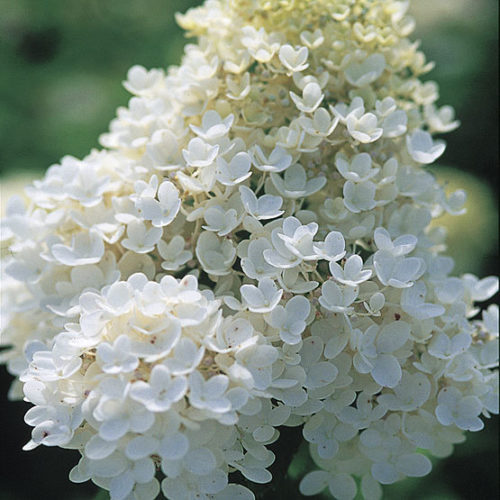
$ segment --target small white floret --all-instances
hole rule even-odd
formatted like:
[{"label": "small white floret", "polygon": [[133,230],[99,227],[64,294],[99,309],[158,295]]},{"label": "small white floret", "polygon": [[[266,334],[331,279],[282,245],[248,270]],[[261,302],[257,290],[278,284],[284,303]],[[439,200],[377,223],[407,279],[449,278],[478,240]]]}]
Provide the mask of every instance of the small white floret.
[{"label": "small white floret", "polygon": [[250,311],[260,313],[266,313],[272,311],[277,305],[281,299],[283,293],[283,289],[278,289],[273,280],[269,278],[264,278],[258,282],[258,288],[253,285],[243,285],[240,289],[243,300],[247,304]]},{"label": "small white floret", "polygon": [[299,47],[298,49],[294,49],[291,45],[285,44],[280,47],[278,55],[281,62],[291,73],[298,72],[305,70],[308,66],[307,60],[308,58],[308,51],[307,47]]},{"label": "small white floret", "polygon": [[385,57],[381,54],[372,54],[363,61],[361,62],[354,61],[350,63],[344,71],[347,81],[353,85],[359,87],[365,86],[373,82],[381,76],[385,68],[386,64]]},{"label": "small white floret", "polygon": [[240,186],[239,191],[241,196],[241,200],[247,212],[258,220],[269,219],[277,217],[284,212],[280,209],[283,203],[283,199],[279,196],[269,195],[267,194],[257,198],[253,191],[245,186]]},{"label": "small white floret", "polygon": [[443,154],[445,147],[444,141],[433,141],[432,136],[427,132],[421,130],[417,130],[406,137],[407,148],[410,155],[417,163],[428,164],[432,163]]}]

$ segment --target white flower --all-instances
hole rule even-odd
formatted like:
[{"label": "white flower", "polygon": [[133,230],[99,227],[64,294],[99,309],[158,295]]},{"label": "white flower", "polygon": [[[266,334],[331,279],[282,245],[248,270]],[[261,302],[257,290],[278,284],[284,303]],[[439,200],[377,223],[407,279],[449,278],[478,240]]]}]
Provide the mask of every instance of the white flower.
[{"label": "white flower", "polygon": [[125,238],[120,242],[124,247],[137,253],[148,253],[152,251],[161,238],[163,231],[161,227],[152,227],[148,229],[146,225],[139,220],[134,220],[127,224],[127,238]]},{"label": "white flower", "polygon": [[472,342],[472,338],[468,332],[462,332],[450,338],[445,332],[436,332],[432,337],[429,343],[428,351],[431,356],[440,359],[449,359],[453,358],[460,353],[466,352]]},{"label": "white flower", "polygon": [[253,165],[258,169],[265,172],[268,171],[278,173],[288,168],[292,162],[292,156],[287,153],[286,150],[279,146],[276,146],[271,152],[269,156],[266,156],[259,145],[255,145],[252,150],[251,157]]},{"label": "white flower", "polygon": [[258,198],[256,196],[250,189],[245,186],[240,186],[239,191],[241,196],[241,200],[247,212],[258,220],[269,219],[280,216],[283,212],[283,210],[279,210],[283,203],[283,199],[280,197],[266,194]]},{"label": "white flower", "polygon": [[295,104],[297,109],[305,113],[312,113],[318,108],[322,101],[324,97],[321,87],[315,82],[311,82],[306,84],[302,91],[302,97],[300,97],[296,94],[290,90],[290,96]]},{"label": "white flower", "polygon": [[186,393],[188,386],[187,379],[182,376],[171,377],[170,373],[167,367],[162,365],[155,365],[151,372],[149,382],[145,382],[140,380],[133,383],[130,389],[130,397],[136,401],[140,402],[149,410],[155,412],[163,412],[169,409],[171,405],[180,400]]},{"label": "white flower", "polygon": [[152,175],[148,182],[146,182],[143,180],[139,180],[134,183],[135,194],[130,197],[135,203],[142,198],[153,198],[156,194],[158,187],[159,182],[157,175]]},{"label": "white flower", "polygon": [[329,75],[328,71],[322,71],[316,76],[308,74],[304,75],[303,73],[299,72],[293,74],[292,79],[294,83],[299,89],[303,90],[306,85],[311,82],[318,83],[321,88],[325,88],[326,84],[328,83]]},{"label": "white flower", "polygon": [[272,311],[277,305],[281,299],[284,290],[277,288],[273,280],[269,278],[264,278],[258,282],[258,287],[251,285],[243,285],[240,289],[242,298],[247,305],[250,311],[260,313],[266,313]]},{"label": "white flower", "polygon": [[285,197],[294,199],[310,195],[320,190],[326,184],[326,178],[322,176],[307,180],[306,173],[303,167],[299,164],[296,164],[289,167],[284,174],[284,178],[281,178],[278,174],[271,173],[271,179],[274,185],[280,194]]},{"label": "white flower", "polygon": [[226,84],[228,91],[226,94],[227,97],[234,100],[243,100],[249,93],[251,88],[250,85],[250,76],[247,71],[240,80],[239,83],[235,78],[234,80],[228,76],[226,78]]},{"label": "white flower", "polygon": [[74,432],[82,422],[82,417],[81,412],[72,412],[67,406],[59,405],[42,407],[36,406],[27,411],[25,418],[25,422],[35,427],[32,431],[31,439],[23,448],[23,450],[30,450],[42,444],[46,446],[63,446],[67,444],[73,436]]},{"label": "white flower", "polygon": [[281,228],[274,228],[271,234],[272,245],[273,249],[267,246],[263,251],[263,257],[268,264],[274,268],[285,269],[289,269],[297,266],[302,262],[302,258],[298,255],[290,250],[288,248],[284,240],[279,236],[284,234]]},{"label": "white flower", "polygon": [[384,285],[399,288],[404,288],[411,287],[416,280],[421,277],[425,270],[425,263],[421,258],[415,257],[404,257],[404,254],[395,256],[392,250],[379,250],[374,254],[373,261],[373,265],[378,278]]},{"label": "white flower", "polygon": [[393,240],[392,240],[388,231],[382,227],[377,227],[374,232],[374,240],[378,249],[387,251],[394,257],[405,255],[413,251],[417,244],[418,240],[414,235],[402,235]]},{"label": "white flower", "polygon": [[228,274],[236,256],[236,250],[229,239],[220,240],[213,232],[202,232],[198,239],[196,247],[196,255],[202,266],[205,271],[210,274],[221,276]]},{"label": "white flower", "polygon": [[190,373],[198,365],[202,358],[204,353],[204,348],[196,344],[193,340],[183,337],[176,343],[172,351],[172,356],[166,359],[164,363],[167,367],[172,375],[184,375]]},{"label": "white flower", "polygon": [[365,391],[364,391],[358,395],[356,402],[356,406],[351,406],[353,405],[343,407],[338,416],[338,417],[342,422],[350,424],[359,429],[363,429],[369,427],[372,423],[377,421],[384,417],[388,410],[379,404],[374,405],[372,395]]},{"label": "white flower", "polygon": [[168,244],[164,240],[160,240],[157,245],[158,251],[163,260],[161,263],[161,267],[166,270],[176,271],[191,259],[193,256],[191,251],[185,249],[185,241],[183,237],[176,234]]},{"label": "white flower", "polygon": [[[99,436],[106,441],[114,441],[119,439],[123,436],[130,430],[134,432],[145,432],[153,425],[154,419],[154,415],[141,405],[130,403],[127,397],[130,388],[129,384],[122,380],[113,378],[106,378],[99,385],[98,393],[96,390],[96,396],[98,400],[97,404],[92,411],[92,416],[99,424]],[[84,414],[88,411],[84,408]],[[88,401],[92,401],[91,397]]]},{"label": "white flower", "polygon": [[334,279],[343,284],[352,286],[354,287],[367,280],[371,277],[372,273],[370,269],[363,269],[363,262],[361,257],[357,255],[351,255],[346,261],[343,268],[335,262],[330,262],[329,267],[331,273]]},{"label": "white flower", "polygon": [[70,247],[60,243],[53,244],[50,248],[52,254],[55,259],[62,264],[69,266],[76,266],[96,263],[100,261],[104,253],[104,245],[100,236],[94,230],[87,233],[81,232],[73,236]]},{"label": "white flower", "polygon": [[421,280],[409,288],[404,289],[401,296],[401,306],[403,310],[411,316],[417,319],[422,320],[435,317],[442,315],[445,311],[442,305],[430,303],[425,303],[425,299],[427,291],[426,285]]},{"label": "white flower", "polygon": [[227,135],[234,121],[234,114],[229,114],[226,118],[222,119],[218,112],[214,110],[210,110],[205,112],[202,118],[201,128],[190,124],[191,130],[196,133],[196,135],[205,141],[210,142],[225,136]]},{"label": "white flower", "polygon": [[318,229],[318,225],[313,222],[303,226],[298,219],[294,217],[287,217],[283,222],[283,233],[277,233],[277,236],[284,242],[286,249],[303,260],[314,260],[318,258],[313,247],[313,238]]},{"label": "white flower", "polygon": [[308,473],[301,481],[299,486],[301,493],[307,496],[314,495],[319,493],[328,486],[329,491],[336,498],[344,500],[352,500],[356,495],[357,488],[354,480],[349,474],[343,473],[323,475],[325,471],[314,471]]},{"label": "white flower", "polygon": [[485,310],[483,310],[482,317],[484,326],[488,332],[494,337],[498,337],[499,331],[499,308],[497,304],[492,304]]},{"label": "white flower", "polygon": [[375,101],[375,109],[378,116],[382,118],[386,117],[393,113],[397,108],[397,104],[393,97],[388,96],[383,99]]},{"label": "white flower", "polygon": [[370,314],[377,316],[381,316],[381,310],[385,304],[385,295],[380,292],[375,292],[370,298],[368,304],[366,302],[364,303],[365,307]]},{"label": "white flower", "polygon": [[135,204],[144,219],[150,221],[154,227],[162,227],[171,223],[174,219],[179,211],[181,203],[178,190],[170,181],[163,181],[158,189],[158,201],[151,197],[142,196]]},{"label": "white flower", "polygon": [[265,257],[265,253],[272,248],[271,243],[265,238],[258,238],[258,239],[250,241],[247,251],[247,256],[241,259],[241,265],[246,275],[250,278],[259,280],[266,277],[272,277],[277,274],[278,270],[275,266],[270,264]]},{"label": "white flower", "polygon": [[465,274],[462,278],[465,286],[467,295],[469,295],[472,301],[483,301],[487,300],[497,293],[499,286],[499,282],[498,278],[493,276],[482,279],[479,279],[473,275],[469,274]]},{"label": "white flower", "polygon": [[6,276],[9,276],[15,280],[35,283],[39,280],[45,265],[45,261],[35,249],[27,247],[17,253],[17,260],[12,260],[6,262],[4,268]]},{"label": "white flower", "polygon": [[437,282],[434,291],[436,296],[439,301],[444,304],[452,304],[457,303],[462,300],[464,296],[465,288],[462,282],[459,278],[450,277],[444,279]]},{"label": "white flower", "polygon": [[[298,121],[294,121],[290,126],[285,126],[281,127],[278,131],[277,138],[276,147],[285,148],[289,150],[291,149],[295,149],[300,152],[303,152],[301,148],[303,144],[306,137],[305,130],[301,129],[300,125]],[[311,149],[308,149],[308,153],[312,151]]]},{"label": "white flower", "polygon": [[[369,429],[361,434],[360,440],[363,441],[364,446],[363,451],[366,454],[371,454],[372,450],[376,452],[378,447],[389,448],[385,454],[387,456],[378,458],[371,468],[371,476],[382,484],[391,484],[406,476],[415,477],[419,477],[427,475],[432,469],[431,461],[425,456],[419,453],[405,453],[403,446],[396,446],[396,441],[391,441],[392,433]],[[392,443],[392,450],[390,447],[389,443]]]},{"label": "white flower", "polygon": [[179,168],[182,164],[182,157],[176,135],[170,129],[162,129],[154,132],[149,143],[146,146],[146,156],[150,162],[154,165],[155,170],[164,171],[173,171]]},{"label": "white flower", "polygon": [[243,318],[229,316],[225,318],[222,325],[217,331],[215,340],[208,339],[207,342],[210,348],[219,352],[228,352],[232,350],[236,350],[247,345],[250,345],[255,339],[253,327],[250,322]]},{"label": "white flower", "polygon": [[231,408],[231,403],[225,395],[229,382],[229,378],[224,375],[216,375],[205,381],[202,376],[198,371],[194,371],[189,378],[189,389],[190,387],[189,397],[191,404],[196,408],[208,410],[215,413],[223,413],[227,411]]},{"label": "white flower", "polygon": [[339,119],[341,123],[346,124],[347,117],[351,115],[357,118],[359,118],[364,114],[365,110],[363,98],[359,96],[355,96],[351,101],[350,105],[347,105],[343,102],[338,103],[334,106],[329,106],[331,112]]},{"label": "white flower", "polygon": [[279,305],[275,307],[265,320],[275,328],[279,329],[279,335],[282,341],[288,344],[293,345],[298,344],[301,339],[301,335],[306,326],[306,320],[310,312],[310,305],[308,300],[302,296],[295,296],[286,303],[285,307]]},{"label": "white flower", "polygon": [[345,249],[345,240],[341,232],[336,231],[332,231],[327,234],[324,242],[314,242],[313,245],[316,254],[319,258],[327,260],[331,262],[337,261],[343,258],[346,252]]},{"label": "white flower", "polygon": [[325,39],[320,28],[319,28],[312,32],[306,30],[301,32],[300,37],[302,43],[311,49],[318,48],[323,43]]},{"label": "white flower", "polygon": [[359,292],[358,287],[346,286],[341,288],[337,284],[330,280],[328,280],[322,285],[321,292],[322,294],[319,298],[319,303],[326,309],[333,312],[351,312],[353,309],[351,305],[357,297]]},{"label": "white flower", "polygon": [[139,363],[139,360],[131,350],[131,346],[129,337],[125,335],[121,335],[115,339],[112,345],[106,342],[102,343],[97,347],[96,360],[99,364],[104,372],[112,374],[121,372],[126,373],[135,370]]},{"label": "white flower", "polygon": [[206,167],[212,164],[215,160],[219,151],[219,145],[215,145],[213,146],[198,137],[190,140],[187,149],[183,149],[182,153],[187,165],[194,167]]},{"label": "white flower", "polygon": [[420,78],[432,66],[407,38],[413,27],[406,2],[346,2],[331,0],[325,16],[319,2],[209,0],[177,18],[182,27],[200,39],[186,46],[181,65],[163,71],[132,67],[124,86],[136,95],[122,108],[100,140],[104,148],[78,160],[68,155],[25,190],[26,204],[18,197],[10,202],[2,225],[1,360],[16,379],[9,396],[33,403],[24,420],[34,428],[26,450],[42,445],[79,449],[82,456],[69,478],[78,482],[91,480],[108,491],[113,500],[152,500],[159,495],[175,499],[251,500],[254,495],[231,471],[239,471],[249,482],[266,483],[273,480],[269,468],[278,455],[281,425],[302,432],[317,469],[305,475],[298,488],[308,496],[327,490],[335,498],[351,500],[358,495],[368,500],[382,499],[381,485],[429,473],[432,464],[422,453],[446,457],[465,431],[482,429],[482,418],[498,412],[498,307],[490,306],[482,315],[476,302],[487,300],[498,291],[498,279],[453,275],[453,259],[442,255],[446,245],[443,229],[429,224],[443,213],[462,214],[466,196],[461,189],[450,194],[426,169],[445,149],[432,135],[453,129],[458,124],[450,107],[436,108],[438,85]]},{"label": "white flower", "polygon": [[467,211],[464,207],[467,197],[465,190],[456,190],[447,197],[443,190],[442,195],[442,205],[446,212],[452,215],[461,215]]},{"label": "white flower", "polygon": [[344,200],[344,204],[348,210],[354,213],[358,213],[362,211],[367,211],[373,209],[377,204],[375,200],[376,186],[370,181],[355,183],[349,180],[345,183],[343,188]]},{"label": "white flower", "polygon": [[424,114],[432,132],[438,132],[442,133],[449,132],[455,129],[460,125],[460,121],[454,120],[455,116],[454,109],[450,106],[444,106],[439,109],[436,108],[434,104],[429,104],[424,107]]},{"label": "white flower", "polygon": [[381,127],[383,128],[383,137],[387,137],[392,138],[401,136],[407,132],[407,128],[408,116],[404,110],[396,110],[384,118],[381,123]]},{"label": "white flower", "polygon": [[379,172],[380,168],[372,168],[372,161],[370,155],[366,153],[361,153],[354,156],[349,164],[347,160],[343,155],[339,154],[336,157],[335,165],[342,176],[347,180],[355,182],[363,182],[368,180],[375,176]]},{"label": "white flower", "polygon": [[238,152],[231,160],[229,164],[221,157],[217,157],[217,180],[221,183],[227,186],[233,186],[242,182],[251,176],[250,168],[251,164],[250,156],[245,152]]},{"label": "white flower", "polygon": [[257,389],[264,390],[268,388],[272,381],[272,366],[279,356],[279,351],[274,347],[270,345],[264,345],[254,344],[240,349],[236,354],[236,359],[240,365],[244,367],[250,373],[253,383]]},{"label": "white flower", "polygon": [[215,205],[206,209],[204,213],[204,218],[207,224],[201,227],[207,230],[215,232],[220,236],[226,236],[240,224],[242,217],[239,217],[237,211],[231,207],[226,211],[221,205]]},{"label": "white flower", "polygon": [[357,428],[341,422],[324,412],[319,412],[304,424],[304,436],[307,441],[313,444],[317,451],[317,454],[323,459],[329,460],[335,457],[339,449],[339,443],[349,441],[358,434]]},{"label": "white flower", "polygon": [[308,51],[307,47],[300,47],[296,50],[290,44],[285,44],[280,47],[279,52],[279,58],[282,63],[286,68],[292,72],[299,72],[305,70],[308,66],[307,60],[308,56]]},{"label": "white flower", "polygon": [[371,83],[380,77],[385,68],[386,62],[384,56],[381,54],[372,54],[363,61],[362,62],[352,61],[344,71],[347,80],[350,84],[358,87],[362,87]]},{"label": "white flower", "polygon": [[381,329],[376,325],[372,325],[362,334],[358,329],[354,341],[354,345],[358,353],[354,356],[353,361],[354,367],[361,373],[370,373],[374,380],[380,385],[392,388],[396,387],[402,376],[402,370],[398,359],[393,353],[399,349],[406,343],[410,336],[410,328],[409,324],[403,321],[394,321]]},{"label": "white flower", "polygon": [[370,143],[379,139],[383,133],[383,128],[378,127],[378,121],[376,116],[372,113],[367,113],[357,117],[355,113],[350,113],[346,119],[346,125],[348,130],[352,137],[362,143]]},{"label": "white flower", "polygon": [[457,425],[460,429],[472,431],[476,431],[481,430],[484,426],[483,422],[478,417],[482,410],[482,405],[478,397],[472,395],[464,396],[456,387],[450,386],[442,389],[439,393],[437,398],[438,404],[435,411],[436,417],[441,424],[447,426],[453,424]]},{"label": "white flower", "polygon": [[162,81],[164,77],[163,72],[160,70],[155,69],[148,71],[143,66],[135,65],[128,70],[126,83],[124,81],[124,87],[130,92],[139,95],[147,94],[153,90],[155,86],[159,85]]},{"label": "white flower", "polygon": [[427,132],[421,130],[417,130],[406,137],[407,148],[410,155],[416,162],[426,164],[433,163],[436,159],[442,155],[445,149],[445,143],[442,141],[433,141],[431,135]]},{"label": "white flower", "polygon": [[278,281],[285,291],[296,293],[300,294],[307,293],[313,290],[317,287],[319,283],[313,280],[305,280],[299,273],[299,269],[296,267],[290,269],[286,269],[282,272],[281,276],[277,276]]},{"label": "white flower", "polygon": [[40,380],[49,382],[70,377],[73,374],[78,371],[83,361],[79,357],[63,356],[62,357],[60,352],[54,352],[47,350],[40,350],[34,353],[27,372],[23,379],[27,379],[31,375],[36,375],[36,380]]},{"label": "white flower", "polygon": [[429,398],[431,391],[431,384],[427,376],[421,373],[411,373],[403,371],[402,377],[399,383],[393,388],[394,394],[384,393],[378,397],[378,402],[388,409],[393,411],[397,410],[401,410],[409,412],[421,407]]},{"label": "white flower", "polygon": [[301,116],[298,121],[306,133],[314,137],[325,138],[331,135],[335,129],[339,121],[338,117],[336,117],[332,120],[331,116],[325,108],[319,107],[321,108],[316,109],[312,119],[305,116]]},{"label": "white flower", "polygon": [[241,43],[248,48],[249,52],[253,58],[262,63],[269,62],[279,48],[280,44],[267,34],[263,27],[257,30],[252,26],[244,26],[242,29]]},{"label": "white flower", "polygon": [[203,168],[199,176],[197,177],[190,175],[188,175],[178,170],[176,174],[176,179],[180,184],[184,191],[194,194],[199,194],[205,192],[210,192],[214,185],[216,180],[216,175],[215,164],[211,164],[207,167]]},{"label": "white flower", "polygon": [[121,277],[125,280],[133,274],[137,272],[143,273],[145,275],[150,279],[152,279],[156,273],[156,267],[154,261],[148,255],[142,254],[137,254],[132,251],[126,251],[120,259],[117,264]]}]

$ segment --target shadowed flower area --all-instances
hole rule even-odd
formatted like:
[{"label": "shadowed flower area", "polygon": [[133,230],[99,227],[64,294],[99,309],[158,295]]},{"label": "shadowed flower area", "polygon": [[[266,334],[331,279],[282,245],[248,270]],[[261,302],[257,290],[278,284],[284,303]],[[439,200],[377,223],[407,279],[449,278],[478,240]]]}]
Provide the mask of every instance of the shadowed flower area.
[{"label": "shadowed flower area", "polygon": [[[398,194],[379,189],[398,167],[365,153],[373,142],[403,137],[404,153],[421,171],[400,167],[396,184],[401,196],[423,200],[434,182],[425,165],[445,188],[438,198],[443,214],[431,223],[447,229],[446,253],[455,259],[454,275],[470,272],[483,276],[497,273],[497,179],[497,3],[493,0],[414,0],[411,10],[418,26],[411,40],[422,39],[420,48],[437,67],[423,78],[440,84],[424,83],[417,92],[428,129],[422,131],[389,97],[365,108],[362,96],[329,106],[321,77],[300,80],[310,64],[309,54],[322,44],[322,32],[307,31],[300,34],[300,50],[246,26],[240,40],[257,64],[272,61],[283,79],[294,77],[295,87],[280,103],[310,142],[297,148],[305,156],[329,136],[331,144],[354,141],[356,155],[335,154],[329,161],[335,180],[318,167],[315,178],[294,156],[294,135],[282,133],[273,144],[256,134],[251,149],[225,140],[230,132],[247,133],[226,103],[206,113],[192,96],[182,103],[189,126],[186,141],[165,129],[148,139],[145,169],[154,165],[156,175],[137,181],[113,208],[121,227],[107,233],[105,241],[94,231],[53,242],[50,258],[73,270],[88,269],[92,276],[76,271],[64,284],[67,298],[78,284],[97,279],[103,292],[86,294],[78,312],[87,344],[80,340],[78,355],[63,351],[69,362],[58,367],[57,348],[68,349],[63,336],[52,352],[43,349],[34,353],[25,393],[37,407],[25,416],[31,404],[5,401],[12,379],[2,364],[0,389],[3,399],[0,498],[18,500],[60,498],[105,500],[109,496],[89,481],[74,485],[66,476],[79,459],[79,452],[37,445],[51,435],[35,410],[53,405],[55,414],[62,407],[35,377],[51,386],[54,369],[67,377],[93,362],[105,379],[83,405],[94,426],[89,453],[96,457],[124,436],[149,430],[158,414],[180,406],[188,396],[193,420],[211,419],[206,431],[230,440],[217,426],[239,425],[264,450],[263,443],[278,456],[274,464],[241,460],[229,479],[254,491],[257,498],[305,498],[299,491],[327,500],[323,483],[341,495],[353,488],[350,474],[327,475],[329,461],[364,425],[361,421],[379,410],[410,412],[427,400],[431,391],[428,377],[407,367],[403,344],[414,341],[409,326],[443,315],[463,285],[457,278],[448,278],[426,298],[422,253],[413,253],[419,238],[402,230],[398,238],[374,224],[358,237],[346,223],[341,232],[324,230],[307,214],[334,181],[337,198],[320,209],[335,218],[342,210],[352,218],[393,201]],[[161,72],[142,70],[180,64],[185,38],[173,15],[202,4],[192,0],[43,0],[0,0],[0,56],[2,64],[0,115],[2,213],[7,199],[67,154],[82,159],[97,143],[118,109],[118,118],[101,140],[107,148],[131,151],[142,146],[142,136],[122,135],[120,128],[132,114],[146,114],[140,106],[124,109],[131,93],[141,96],[160,86]],[[481,428],[479,398],[439,387],[434,396],[437,414],[404,422],[418,453],[405,453],[406,464],[383,462],[373,450],[402,426],[394,414],[362,434],[359,447],[376,465],[374,475],[381,484],[392,483],[394,474],[420,476],[385,486],[383,499],[486,499],[498,497],[498,416],[485,420],[485,430],[468,435],[449,458],[435,460],[422,437],[432,425],[454,426],[434,456],[445,456],[448,444],[461,442],[461,431]],[[345,405],[329,425],[320,411],[309,419],[302,433],[314,451],[292,428],[280,427],[281,438],[275,444],[276,430],[291,414],[271,410],[271,402],[301,397],[287,388],[285,376],[271,389],[271,365],[275,372],[278,341],[291,360],[301,350],[304,386],[311,394],[342,378],[342,339],[325,343],[324,357],[313,342],[326,337],[321,321],[310,326],[314,336],[301,339],[314,311],[336,324],[338,314],[348,321],[362,294],[365,316],[376,318],[392,299],[402,303],[390,323],[370,326],[349,339],[360,381],[379,387],[378,406],[372,408],[370,396],[355,403],[329,399],[330,406]],[[207,447],[191,448],[185,434],[170,428],[163,439],[149,436],[129,442],[126,457],[139,460],[157,451],[166,462],[182,456],[189,472],[204,478],[213,473],[207,492],[228,480],[214,466],[221,459]],[[203,347],[223,358],[233,356],[254,380],[254,392],[269,390],[274,398],[263,403],[259,418],[239,413],[249,396],[233,384],[236,374],[205,367],[196,328],[208,338]],[[373,84],[387,68],[384,56],[359,54],[344,69],[346,82],[355,89]],[[87,181],[88,190],[69,193],[84,207],[93,207],[122,181],[100,173]],[[451,344],[444,332],[429,344],[430,358],[447,359],[469,348],[469,337]],[[251,68],[242,78],[226,78],[228,102],[245,103],[255,73]],[[120,282],[107,286],[117,280],[104,248],[121,240]],[[211,181],[217,193],[234,193],[222,203],[196,207]],[[261,125],[267,110],[242,106],[241,114],[248,123]],[[70,192],[80,167],[76,160],[65,158],[66,182],[63,187]],[[170,276],[145,284],[158,271],[178,278],[197,261],[203,275],[177,280]],[[52,312],[63,316],[76,305],[70,301],[49,303]],[[23,257],[34,274],[44,263],[36,253]],[[365,475],[354,488],[377,491],[378,483]],[[221,283],[230,283],[232,273],[246,279],[230,286],[238,292],[226,294]],[[382,292],[392,286],[391,298],[362,287],[376,280]],[[148,378],[123,382],[146,366],[153,367]],[[162,486],[173,499],[181,487],[172,480]],[[488,330],[488,316],[474,318],[481,335]],[[273,332],[273,346],[256,331],[262,327]],[[168,323],[146,319],[149,314],[176,317]],[[192,175],[169,175],[181,162]],[[88,480],[83,466],[71,474],[76,481]],[[68,437],[82,422],[72,415],[67,432]],[[161,239],[164,226],[179,233],[167,241]],[[437,228],[432,241],[444,251],[443,236]],[[354,250],[367,233],[373,238],[366,248]],[[180,217],[197,235],[194,241],[179,222]],[[106,338],[96,313],[107,317]],[[154,338],[150,343],[137,340],[136,331]],[[279,480],[262,487],[270,472]],[[197,287],[219,287],[216,296]],[[233,315],[217,323],[223,309]],[[449,370],[460,381],[460,366]],[[211,60],[199,72],[211,73]],[[128,277],[140,267],[142,277]],[[321,273],[333,276],[322,284]],[[362,41],[371,34],[360,31]],[[120,406],[120,419],[112,413]]]}]

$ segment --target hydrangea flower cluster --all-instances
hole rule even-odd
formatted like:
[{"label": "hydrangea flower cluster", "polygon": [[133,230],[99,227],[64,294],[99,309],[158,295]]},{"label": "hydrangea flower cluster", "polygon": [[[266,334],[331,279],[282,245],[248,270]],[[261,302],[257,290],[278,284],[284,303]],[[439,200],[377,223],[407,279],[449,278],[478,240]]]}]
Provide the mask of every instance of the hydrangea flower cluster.
[{"label": "hydrangea flower cluster", "polygon": [[408,38],[413,28],[406,0],[210,0],[177,19],[199,43],[187,45],[181,66],[166,71],[132,66],[124,86],[134,95],[101,138],[103,148],[81,160],[68,156],[26,190],[27,205],[20,197],[11,198],[3,225],[2,329],[3,361],[17,378],[10,395],[33,403],[24,420],[34,428],[26,450],[41,445],[78,449],[82,458],[69,475],[74,482],[90,480],[109,491],[113,500],[152,500],[161,493],[172,499],[254,499],[248,487],[230,482],[237,471],[253,483],[269,483],[275,454],[267,447],[278,440],[281,426],[301,427],[317,468],[301,480],[300,493],[311,496],[327,488],[336,499],[353,500],[359,487],[365,499],[380,499],[381,485],[430,472],[429,456],[446,457],[467,431],[480,431],[485,417],[498,412],[498,308],[492,304],[480,315],[475,303],[489,298],[499,289],[496,278],[452,277],[453,260],[443,255],[445,230],[428,226],[440,213],[462,214],[465,192],[446,193],[426,167],[443,154],[445,143],[432,137],[458,127],[450,107],[437,108],[438,87],[418,79],[433,66]]}]

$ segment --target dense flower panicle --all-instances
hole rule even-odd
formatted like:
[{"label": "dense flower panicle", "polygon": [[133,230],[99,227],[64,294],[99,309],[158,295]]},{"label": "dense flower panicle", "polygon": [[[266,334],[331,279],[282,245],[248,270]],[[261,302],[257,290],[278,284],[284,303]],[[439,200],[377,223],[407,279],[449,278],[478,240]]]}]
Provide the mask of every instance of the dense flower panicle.
[{"label": "dense flower panicle", "polygon": [[444,231],[429,228],[430,221],[443,213],[462,214],[465,192],[445,193],[425,167],[441,156],[446,145],[432,134],[452,131],[458,124],[450,107],[437,108],[438,85],[418,79],[433,66],[407,37],[414,27],[405,1],[272,0],[208,0],[177,19],[199,42],[187,45],[181,66],[162,71],[133,66],[124,85],[134,96],[100,139],[104,148],[80,160],[67,156],[26,190],[27,205],[18,196],[10,200],[3,224],[2,330],[3,360],[16,379],[10,395],[33,403],[24,420],[34,428],[26,450],[42,445],[78,449],[83,457],[70,473],[72,482],[91,480],[110,491],[112,500],[151,500],[162,492],[168,499],[252,499],[252,491],[229,480],[235,470],[254,483],[269,483],[275,454],[266,447],[279,439],[279,426],[300,426],[317,468],[302,479],[300,493],[311,496],[327,488],[336,499],[350,500],[360,491],[367,500],[381,498],[381,485],[429,473],[432,464],[422,450],[438,457],[448,456],[467,430],[481,430],[484,418],[498,412],[498,307],[492,304],[480,314],[475,302],[488,300],[499,289],[496,278],[452,277],[453,260],[442,255]]}]

